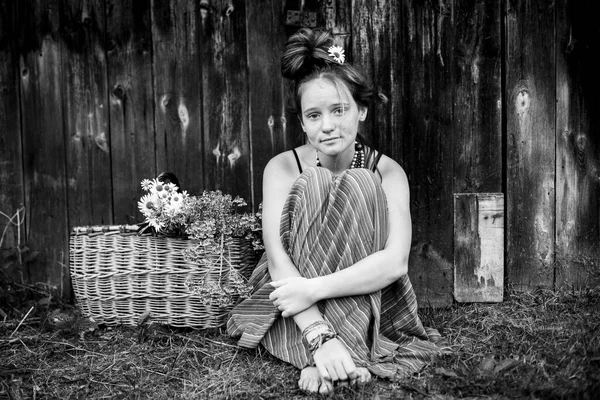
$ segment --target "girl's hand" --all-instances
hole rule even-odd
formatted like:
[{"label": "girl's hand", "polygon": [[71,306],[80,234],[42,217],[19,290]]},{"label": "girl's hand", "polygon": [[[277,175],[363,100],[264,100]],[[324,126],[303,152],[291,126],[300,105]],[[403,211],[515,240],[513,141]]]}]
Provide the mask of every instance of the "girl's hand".
[{"label": "girl's hand", "polygon": [[275,306],[281,311],[283,317],[291,317],[299,313],[312,306],[318,299],[316,295],[316,290],[315,286],[310,280],[303,277],[291,277],[271,282],[271,285],[276,288],[269,297]]},{"label": "girl's hand", "polygon": [[317,368],[322,378],[333,382],[338,381],[348,381],[352,383],[356,380],[357,376],[356,367],[345,345],[339,339],[335,338],[323,343],[315,352],[313,357]]}]

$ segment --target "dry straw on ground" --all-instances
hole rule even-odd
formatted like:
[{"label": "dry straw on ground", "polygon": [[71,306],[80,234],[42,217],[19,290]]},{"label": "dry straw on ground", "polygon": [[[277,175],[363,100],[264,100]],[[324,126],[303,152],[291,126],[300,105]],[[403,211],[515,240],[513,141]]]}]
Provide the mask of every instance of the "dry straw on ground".
[{"label": "dry straw on ground", "polygon": [[[1,282],[0,308],[5,314],[0,322],[0,398],[25,399],[299,399],[320,397],[306,395],[297,389],[298,371],[272,357],[263,350],[249,350],[237,348],[234,341],[218,330],[207,331],[170,328],[153,324],[148,319],[141,326],[111,328],[97,326],[78,314],[76,309],[48,297],[42,287],[29,287],[11,282]],[[394,382],[376,379],[362,387],[337,387],[331,399],[443,399],[464,398],[593,399],[600,393],[600,288],[580,291],[558,291],[540,290],[509,294],[504,303],[459,305],[446,309],[421,309],[424,324],[440,329],[454,349],[453,354],[444,356],[418,373]]]}]

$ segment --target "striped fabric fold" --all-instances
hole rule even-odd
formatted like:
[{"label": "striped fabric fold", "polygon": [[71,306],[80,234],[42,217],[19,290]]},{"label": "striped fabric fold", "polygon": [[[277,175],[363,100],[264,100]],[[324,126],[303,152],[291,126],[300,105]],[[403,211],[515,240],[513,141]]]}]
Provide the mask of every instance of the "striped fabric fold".
[{"label": "striped fabric fold", "polygon": [[[293,186],[285,204],[280,223],[280,236],[282,244],[303,277],[310,278],[330,274],[350,266],[359,260],[383,248],[388,234],[386,196],[374,172],[367,169],[350,169],[336,177],[326,168],[308,168],[300,176]],[[372,373],[380,377],[397,378],[420,369],[446,348],[438,346],[440,335],[436,330],[423,327],[417,312],[416,298],[407,275],[380,291],[366,295],[328,299],[317,303],[324,318],[333,325],[340,339],[347,347],[356,365],[366,367]],[[283,318],[280,311],[270,301],[271,286],[266,253],[264,253],[250,280],[253,290],[252,296],[239,304],[231,311],[227,326],[228,334],[239,339],[238,344],[243,347],[253,348],[261,344],[273,355],[301,369],[314,364],[310,354],[302,342],[301,332],[292,318]]]}]

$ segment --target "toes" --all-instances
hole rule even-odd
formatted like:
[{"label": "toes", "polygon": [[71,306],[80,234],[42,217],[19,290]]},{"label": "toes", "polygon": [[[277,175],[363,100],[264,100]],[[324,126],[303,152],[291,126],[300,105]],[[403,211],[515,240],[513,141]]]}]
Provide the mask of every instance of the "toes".
[{"label": "toes", "polygon": [[315,393],[318,392],[320,382],[317,380],[306,379],[303,379],[299,380],[298,385],[299,389],[305,392],[311,393]]},{"label": "toes", "polygon": [[361,367],[356,368],[357,377],[354,381],[359,384],[364,384],[370,381],[371,377],[371,375],[367,368]]},{"label": "toes", "polygon": [[306,387],[305,391],[310,393],[314,393],[318,392],[319,388],[319,383],[318,381],[310,380],[306,385]]},{"label": "toes", "polygon": [[298,385],[299,389],[309,393],[316,393],[319,391],[319,387],[321,382],[321,379],[318,370],[314,367],[308,367],[302,370],[300,380],[298,381]]},{"label": "toes", "polygon": [[329,394],[333,392],[333,385],[331,381],[329,380],[322,380],[321,383],[319,390],[319,393],[322,394]]}]

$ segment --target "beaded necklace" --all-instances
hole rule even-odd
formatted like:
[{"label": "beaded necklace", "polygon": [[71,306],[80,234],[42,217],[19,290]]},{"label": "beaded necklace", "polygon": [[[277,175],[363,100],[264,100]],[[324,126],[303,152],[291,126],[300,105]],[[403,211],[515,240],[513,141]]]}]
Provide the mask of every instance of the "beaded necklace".
[{"label": "beaded necklace", "polygon": [[[364,148],[362,144],[357,141],[355,143],[355,150],[353,158],[349,169],[360,168],[365,168],[365,161]],[[318,150],[316,153],[316,167],[322,167],[318,154]]]}]

